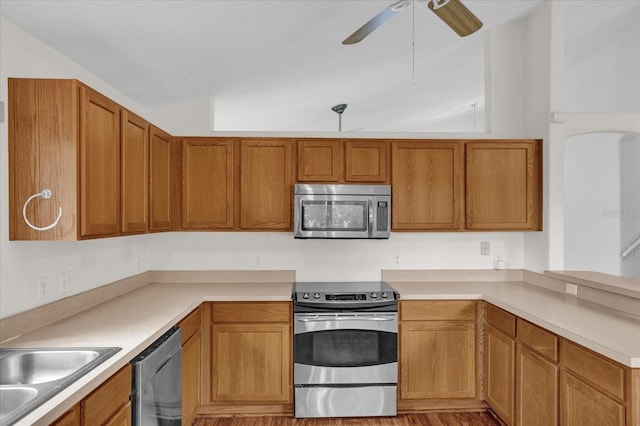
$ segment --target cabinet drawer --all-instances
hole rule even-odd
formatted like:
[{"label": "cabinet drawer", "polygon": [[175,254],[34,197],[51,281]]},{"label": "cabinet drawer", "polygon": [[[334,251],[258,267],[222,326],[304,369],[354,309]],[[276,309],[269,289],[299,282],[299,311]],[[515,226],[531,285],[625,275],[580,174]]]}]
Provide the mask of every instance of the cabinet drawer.
[{"label": "cabinet drawer", "polygon": [[194,310],[178,324],[181,329],[181,342],[182,346],[193,334],[195,334],[200,327],[201,317],[201,308],[199,307]]},{"label": "cabinet drawer", "polygon": [[132,383],[131,369],[131,365],[128,364],[115,374],[85,399],[83,403],[83,424],[88,425],[94,425],[103,424],[111,417],[124,405],[129,401]]},{"label": "cabinet drawer", "polygon": [[400,320],[414,320],[418,321],[427,320],[475,320],[476,310],[476,302],[468,300],[456,301],[431,300],[427,301],[400,301]]},{"label": "cabinet drawer", "polygon": [[212,303],[212,322],[217,323],[261,323],[284,322],[290,322],[291,314],[291,308],[289,302],[250,302],[244,303],[226,302]]},{"label": "cabinet drawer", "polygon": [[494,328],[502,332],[510,337],[515,337],[516,327],[516,317],[513,315],[491,304],[487,304],[487,320],[489,325]]},{"label": "cabinet drawer", "polygon": [[518,340],[530,348],[536,351],[540,354],[549,358],[554,361],[558,362],[558,344],[557,337],[553,334],[537,326],[519,318],[517,319],[517,336]]},{"label": "cabinet drawer", "polygon": [[587,350],[562,339],[560,358],[564,367],[595,387],[600,389],[621,400],[624,400],[625,373],[623,368]]}]

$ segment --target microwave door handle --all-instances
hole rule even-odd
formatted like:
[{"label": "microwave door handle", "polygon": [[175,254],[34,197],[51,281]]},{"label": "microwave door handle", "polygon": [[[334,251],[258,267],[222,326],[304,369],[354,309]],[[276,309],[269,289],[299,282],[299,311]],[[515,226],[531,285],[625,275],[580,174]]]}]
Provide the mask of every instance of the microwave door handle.
[{"label": "microwave door handle", "polygon": [[369,231],[368,233],[370,237],[375,237],[376,235],[376,230],[374,212],[374,197],[370,196],[368,200],[369,220]]}]

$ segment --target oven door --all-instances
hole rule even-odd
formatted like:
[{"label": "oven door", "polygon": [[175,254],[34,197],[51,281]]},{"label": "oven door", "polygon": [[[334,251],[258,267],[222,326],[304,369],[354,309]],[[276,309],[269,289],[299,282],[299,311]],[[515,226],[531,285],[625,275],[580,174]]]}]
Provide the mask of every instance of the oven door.
[{"label": "oven door", "polygon": [[294,321],[294,385],[330,384],[397,384],[397,336],[398,324],[396,312],[385,313],[296,313]]}]

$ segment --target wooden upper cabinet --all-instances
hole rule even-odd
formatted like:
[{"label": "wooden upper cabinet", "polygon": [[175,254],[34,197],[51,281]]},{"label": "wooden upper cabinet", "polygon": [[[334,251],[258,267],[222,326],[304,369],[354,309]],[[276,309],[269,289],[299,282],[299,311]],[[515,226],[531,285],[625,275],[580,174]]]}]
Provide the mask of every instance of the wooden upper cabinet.
[{"label": "wooden upper cabinet", "polygon": [[215,138],[184,138],[182,144],[182,229],[230,229],[233,225],[233,194],[234,190],[233,179],[233,141]]},{"label": "wooden upper cabinet", "polygon": [[389,149],[390,145],[389,141],[379,140],[351,140],[345,142],[345,182],[389,183],[389,170]]},{"label": "wooden upper cabinet", "polygon": [[171,189],[170,185],[171,171],[171,142],[172,140],[171,135],[152,125],[150,126],[149,145],[150,155],[149,168],[149,193],[150,197],[149,204],[149,230],[154,231],[166,231],[171,229]]},{"label": "wooden upper cabinet", "polygon": [[501,141],[466,142],[466,228],[473,230],[541,230],[541,140],[505,140]]},{"label": "wooden upper cabinet", "polygon": [[456,230],[461,228],[461,182],[460,173],[462,157],[460,142],[423,141],[414,142],[392,142],[392,229],[397,231],[424,230]]},{"label": "wooden upper cabinet", "polygon": [[89,237],[112,236],[117,234],[119,230],[120,204],[120,109],[119,105],[97,92],[85,86],[80,86],[80,93],[80,194],[81,206],[80,210],[81,232],[81,237]]},{"label": "wooden upper cabinet", "polygon": [[240,185],[240,195],[237,201],[239,205],[239,228],[245,230],[290,230],[292,226],[292,208],[294,144],[294,140],[284,139],[244,139],[239,142],[240,155],[236,161]]},{"label": "wooden upper cabinet", "polygon": [[[79,238],[78,156],[79,134],[78,80],[22,79],[8,78],[9,194],[9,240],[75,240]],[[46,188],[52,190],[52,198],[48,200],[37,197],[30,202],[26,210],[27,219],[35,226],[42,228],[52,224],[58,215],[58,209],[62,207],[62,215],[58,225],[48,230],[38,231],[30,228],[23,218],[23,207],[28,198]]]},{"label": "wooden upper cabinet", "polygon": [[329,182],[336,183],[342,180],[344,164],[343,145],[340,140],[297,140],[297,147],[298,162],[297,173],[297,180],[300,182]]},{"label": "wooden upper cabinet", "polygon": [[138,116],[126,110],[122,110],[121,119],[121,233],[125,234],[142,233],[146,232],[148,227],[148,123]]}]

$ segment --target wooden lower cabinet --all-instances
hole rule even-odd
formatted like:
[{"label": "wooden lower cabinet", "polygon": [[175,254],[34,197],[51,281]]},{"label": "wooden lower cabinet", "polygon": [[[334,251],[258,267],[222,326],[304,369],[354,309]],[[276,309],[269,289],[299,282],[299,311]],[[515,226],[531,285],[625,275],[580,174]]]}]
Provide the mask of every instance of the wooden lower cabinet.
[{"label": "wooden lower cabinet", "polygon": [[486,334],[486,348],[485,352],[486,366],[486,399],[489,405],[494,411],[508,426],[514,424],[515,400],[514,390],[515,376],[515,339],[491,327],[487,327]]},{"label": "wooden lower cabinet", "polygon": [[627,424],[625,418],[625,406],[592,387],[574,376],[570,373],[563,371],[561,374],[561,425],[566,426],[599,426],[603,425],[612,426],[623,426]]},{"label": "wooden lower cabinet", "polygon": [[253,401],[286,402],[291,401],[290,391],[291,387],[289,371],[290,329],[289,324],[222,324],[213,326],[212,334],[213,352],[213,372],[212,401]]},{"label": "wooden lower cabinet", "polygon": [[[125,416],[121,410],[128,410],[130,423],[131,409],[129,400],[131,391],[132,376],[131,369],[131,365],[128,364],[120,370],[82,401],[82,425],[114,425],[131,424],[117,421]],[[114,420],[116,423],[109,423]]]},{"label": "wooden lower cabinet", "polygon": [[638,370],[622,366],[613,361],[571,342],[562,340],[560,350],[560,356],[562,369],[560,379],[560,424],[564,426],[573,426],[620,425],[635,426],[639,424],[638,411],[640,403],[640,389],[637,382],[633,384]]},{"label": "wooden lower cabinet", "polygon": [[517,347],[516,363],[517,367],[516,382],[516,401],[517,425],[541,426],[558,424],[558,381],[559,367],[554,363],[546,359],[519,343]]},{"label": "wooden lower cabinet", "polygon": [[130,400],[116,412],[105,424],[105,426],[131,426],[132,422],[132,406]]},{"label": "wooden lower cabinet", "polygon": [[203,405],[199,412],[206,414],[270,413],[289,414],[293,413],[292,346],[291,310],[290,302],[217,302],[203,305],[203,324],[208,327],[204,353],[210,357],[203,364],[205,381],[208,385],[203,390]]},{"label": "wooden lower cabinet", "polygon": [[132,416],[130,397],[132,378],[131,365],[127,364],[90,394],[64,414],[54,421],[51,425],[60,426],[94,426],[131,426]]},{"label": "wooden lower cabinet", "polygon": [[201,391],[201,379],[202,371],[201,362],[202,356],[201,339],[201,309],[199,306],[178,324],[181,329],[182,345],[182,410],[182,425],[192,425],[200,405]]},{"label": "wooden lower cabinet", "polygon": [[[477,378],[476,361],[476,301],[402,301],[400,309],[399,342],[400,349],[399,370],[399,399],[398,406],[400,411],[418,409],[439,404],[437,400],[477,399],[476,382]],[[448,407],[460,408],[464,404],[454,403]]]},{"label": "wooden lower cabinet", "polygon": [[78,403],[64,414],[54,421],[50,426],[80,426],[81,422],[81,412],[80,403]]}]

